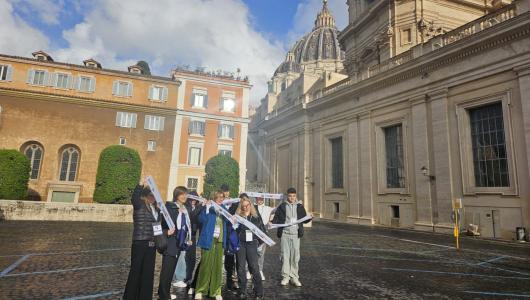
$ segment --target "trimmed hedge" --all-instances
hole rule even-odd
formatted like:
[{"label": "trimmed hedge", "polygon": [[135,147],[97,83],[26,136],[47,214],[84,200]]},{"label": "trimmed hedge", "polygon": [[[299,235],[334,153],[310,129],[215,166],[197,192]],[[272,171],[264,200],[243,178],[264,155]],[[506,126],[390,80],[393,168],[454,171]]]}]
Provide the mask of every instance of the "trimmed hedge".
[{"label": "trimmed hedge", "polygon": [[120,145],[114,145],[106,148],[101,152],[96,177],[96,184],[93,198],[95,202],[110,204],[130,204],[130,200],[133,190],[140,180],[142,164],[139,154],[136,150]]},{"label": "trimmed hedge", "polygon": [[0,149],[0,199],[21,200],[26,199],[31,168],[31,164],[28,158],[23,154],[16,150],[6,149]]},{"label": "trimmed hedge", "polygon": [[238,162],[229,156],[220,154],[213,157],[206,163],[205,170],[206,174],[204,180],[203,197],[209,197],[212,191],[218,190],[222,184],[227,184],[230,190],[230,197],[237,197],[239,192],[239,167]]}]

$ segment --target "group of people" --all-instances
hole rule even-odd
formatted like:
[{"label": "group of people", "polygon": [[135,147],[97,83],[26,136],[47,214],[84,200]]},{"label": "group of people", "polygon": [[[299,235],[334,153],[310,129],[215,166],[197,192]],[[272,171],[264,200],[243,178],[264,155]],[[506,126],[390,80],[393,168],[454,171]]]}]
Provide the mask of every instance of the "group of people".
[{"label": "group of people", "polygon": [[[263,198],[256,197],[256,205],[252,203],[249,196],[243,192],[233,204],[222,203],[231,197],[228,186],[222,185],[219,190],[212,193],[208,200],[200,198],[195,192],[188,193],[187,188],[180,186],[174,189],[172,201],[168,201],[164,204],[168,214],[164,217],[149,186],[143,181],[136,186],[132,196],[134,229],[131,251],[131,264],[123,299],[152,299],[156,251],[162,254],[158,291],[158,300],[176,299],[176,295],[171,294],[172,280],[175,287],[188,287],[188,294],[199,300],[206,296],[222,300],[223,272],[223,265],[226,273],[226,288],[235,292],[244,300],[247,296],[247,281],[252,278],[255,299],[263,299],[264,264],[266,245],[256,233],[260,231],[266,233],[269,225],[278,224],[277,235],[281,242],[282,279],[280,284],[284,286],[290,284],[301,287],[298,272],[298,264],[300,257],[300,239],[303,235],[304,229],[302,224],[311,221],[296,222],[306,217],[307,213],[298,199],[294,188],[287,189],[287,200],[275,208],[266,206]],[[196,246],[200,247],[201,255],[199,262],[196,266]]]}]

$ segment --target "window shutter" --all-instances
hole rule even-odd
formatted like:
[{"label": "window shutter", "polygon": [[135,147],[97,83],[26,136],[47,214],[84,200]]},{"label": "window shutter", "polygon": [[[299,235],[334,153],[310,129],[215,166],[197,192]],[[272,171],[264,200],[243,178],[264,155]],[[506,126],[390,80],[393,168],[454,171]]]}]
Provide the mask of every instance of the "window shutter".
[{"label": "window shutter", "polygon": [[71,89],[72,85],[73,76],[69,74],[67,77],[67,83],[66,88]]},{"label": "window shutter", "polygon": [[220,102],[219,111],[224,111],[224,100],[225,100],[224,98],[220,98]]},{"label": "window shutter", "polygon": [[204,98],[203,103],[203,107],[206,108],[208,107],[208,95],[204,95],[203,98],[204,96],[203,100]]},{"label": "window shutter", "polygon": [[119,83],[118,81],[114,81],[113,83],[112,92],[113,95],[117,95],[118,93],[118,87]]},{"label": "window shutter", "polygon": [[234,126],[229,126],[229,136],[232,140],[234,137]]},{"label": "window shutter", "polygon": [[50,85],[49,80],[50,82],[50,74],[46,71],[44,71],[44,76],[43,85]]},{"label": "window shutter", "polygon": [[145,115],[144,120],[144,129],[150,129],[151,116],[149,115]]},{"label": "window shutter", "polygon": [[69,78],[69,88],[72,89],[76,89],[77,87],[78,76],[71,76],[71,78]]},{"label": "window shutter", "polygon": [[160,117],[160,126],[159,130],[162,131],[164,130],[165,117]]},{"label": "window shutter", "polygon": [[58,81],[58,79],[59,73],[51,73],[49,77],[49,82],[46,84],[53,87],[57,85]]},{"label": "window shutter", "polygon": [[131,128],[136,128],[137,118],[137,114],[135,113],[133,114],[132,115],[132,123]]},{"label": "window shutter", "polygon": [[32,84],[34,79],[35,72],[34,69],[29,69],[28,72],[27,78],[27,82],[28,84]]},{"label": "window shutter", "polygon": [[163,101],[167,101],[168,97],[168,89],[167,87],[163,87],[162,94],[162,99]]},{"label": "window shutter", "polygon": [[192,132],[192,127],[194,122],[192,121],[190,121],[188,128],[188,134],[191,134]]},{"label": "window shutter", "polygon": [[220,124],[219,123],[218,130],[218,137],[221,137],[222,133],[222,126],[224,125]]},{"label": "window shutter", "polygon": [[195,103],[195,94],[192,93],[191,97],[190,98],[191,104],[190,102],[191,107],[193,107]]},{"label": "window shutter", "polygon": [[205,122],[199,122],[200,134],[204,136],[205,134]]},{"label": "window shutter", "polygon": [[79,76],[76,80],[75,85],[75,89],[77,90],[81,90],[81,76]]},{"label": "window shutter", "polygon": [[149,86],[148,97],[149,100],[153,100],[154,98],[153,93],[154,95],[154,86],[150,85],[152,86]]},{"label": "window shutter", "polygon": [[119,126],[121,125],[121,120],[123,113],[121,112],[117,112],[116,119],[116,124],[114,125]]},{"label": "window shutter", "polygon": [[132,83],[128,83],[127,96],[131,97],[133,93],[133,87]]},{"label": "window shutter", "polygon": [[90,78],[90,81],[89,92],[94,92],[95,90],[96,79],[97,78],[94,77]]},{"label": "window shutter", "polygon": [[12,81],[13,71],[13,67],[10,65],[8,65],[7,68],[6,81]]}]

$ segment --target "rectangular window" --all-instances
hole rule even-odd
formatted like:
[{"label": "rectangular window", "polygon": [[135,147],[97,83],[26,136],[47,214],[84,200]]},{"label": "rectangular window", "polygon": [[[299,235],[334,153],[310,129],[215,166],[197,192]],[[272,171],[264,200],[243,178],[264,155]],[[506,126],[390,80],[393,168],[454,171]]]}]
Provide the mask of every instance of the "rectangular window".
[{"label": "rectangular window", "polygon": [[221,111],[226,112],[235,112],[235,100],[231,98],[221,98]]},{"label": "rectangular window", "polygon": [[199,121],[193,120],[195,121],[190,121],[189,128],[189,134],[192,134],[204,136],[205,134],[205,122],[201,121]]},{"label": "rectangular window", "polygon": [[119,140],[119,145],[126,145],[126,138],[124,137],[120,137]]},{"label": "rectangular window", "polygon": [[69,76],[68,74],[60,73],[56,73],[56,78],[55,87],[60,88],[66,89],[69,88]]},{"label": "rectangular window", "polygon": [[188,192],[194,191],[196,192],[198,187],[198,183],[199,179],[197,178],[187,178],[187,182],[186,187],[188,190]]},{"label": "rectangular window", "polygon": [[501,102],[489,105],[475,108],[469,110],[471,132],[475,185],[478,187],[510,187],[505,136],[503,118],[503,111]]},{"label": "rectangular window", "polygon": [[191,104],[193,108],[207,108],[207,98],[208,100],[207,92],[206,90],[194,89],[193,90],[191,100]]},{"label": "rectangular window", "polygon": [[233,139],[234,137],[234,126],[232,125],[224,124],[220,124],[218,128],[218,136],[219,138],[228,139]]},{"label": "rectangular window", "polygon": [[40,70],[39,70],[34,71],[34,72],[32,84],[35,85],[45,85],[45,80],[47,73],[46,71]]},{"label": "rectangular window", "polygon": [[338,137],[336,138],[330,139],[331,147],[331,188],[343,188],[343,148],[342,137]]},{"label": "rectangular window", "polygon": [[152,85],[154,86],[150,86],[149,91],[149,99],[155,101],[167,101],[168,93],[168,88],[163,86],[156,86]]},{"label": "rectangular window", "polygon": [[84,76],[79,76],[78,80],[79,80],[78,86],[78,90],[84,92],[94,92],[95,90],[95,78]]},{"label": "rectangular window", "polygon": [[136,115],[136,113],[118,112],[117,111],[116,122],[116,126],[120,127],[131,128],[136,128],[137,113]]},{"label": "rectangular window", "polygon": [[8,66],[6,65],[0,65],[0,81],[6,81],[7,79]]},{"label": "rectangular window", "polygon": [[402,45],[409,44],[412,42],[412,35],[411,30],[409,27],[408,29],[404,29],[402,32]]},{"label": "rectangular window", "polygon": [[225,155],[231,157],[232,157],[232,151],[230,150],[219,150],[219,154],[221,155]]},{"label": "rectangular window", "polygon": [[120,81],[115,81],[113,84],[113,95],[127,97],[131,97],[132,95],[133,86],[130,82]]},{"label": "rectangular window", "polygon": [[200,164],[201,153],[202,149],[198,147],[191,147],[189,148],[188,159],[188,165],[199,166]]},{"label": "rectangular window", "polygon": [[404,164],[403,141],[402,124],[400,124],[384,128],[385,147],[386,169],[386,180],[387,188],[405,188]]},{"label": "rectangular window", "polygon": [[147,115],[145,116],[144,129],[158,131],[162,131],[164,128],[164,124],[165,118],[160,116],[155,116]]},{"label": "rectangular window", "polygon": [[157,151],[156,150],[156,141],[150,140],[149,140],[147,144],[147,150],[151,152]]}]

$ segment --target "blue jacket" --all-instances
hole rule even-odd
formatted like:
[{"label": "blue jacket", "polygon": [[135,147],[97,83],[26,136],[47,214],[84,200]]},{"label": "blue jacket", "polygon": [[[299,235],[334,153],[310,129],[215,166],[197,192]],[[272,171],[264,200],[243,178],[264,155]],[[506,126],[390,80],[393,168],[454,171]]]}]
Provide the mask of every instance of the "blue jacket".
[{"label": "blue jacket", "polygon": [[[201,222],[202,227],[197,245],[201,248],[207,250],[211,248],[213,240],[213,235],[215,227],[216,221],[216,213],[214,208],[210,206],[210,210],[208,214],[206,212],[206,205],[201,210],[198,217],[200,224]],[[222,222],[223,226],[223,249],[226,249],[228,233],[227,228],[227,223],[230,223],[225,217],[221,215]],[[225,208],[224,204],[222,207]]]}]

